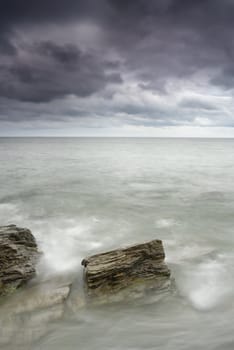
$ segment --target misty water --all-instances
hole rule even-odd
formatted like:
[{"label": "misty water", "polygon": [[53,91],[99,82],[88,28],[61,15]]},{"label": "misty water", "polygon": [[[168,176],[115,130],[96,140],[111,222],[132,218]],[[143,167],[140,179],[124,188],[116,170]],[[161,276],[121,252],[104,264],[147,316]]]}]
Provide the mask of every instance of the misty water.
[{"label": "misty water", "polygon": [[[158,302],[148,303],[147,299],[137,303],[123,303],[96,307],[68,308],[61,318],[50,321],[41,337],[34,336],[36,330],[33,322],[27,322],[27,331],[22,337],[22,319],[17,323],[4,323],[3,330],[7,335],[15,327],[9,343],[2,344],[1,349],[19,349],[18,337],[23,349],[44,350],[71,350],[75,349],[96,350],[136,350],[145,349],[176,350],[215,349],[230,350],[234,348],[233,322],[234,318],[234,140],[202,139],[189,139],[53,138],[1,138],[0,146],[0,225],[14,224],[31,229],[37,240],[40,250],[44,252],[38,267],[35,283],[49,280],[56,276],[75,276],[82,289],[82,269],[80,262],[87,255],[158,238],[163,240],[167,262],[176,281],[176,293],[168,294]],[[14,296],[14,304],[8,303],[9,314],[18,302],[22,303],[20,292]],[[3,300],[0,307],[0,316],[3,317],[4,304]]]}]

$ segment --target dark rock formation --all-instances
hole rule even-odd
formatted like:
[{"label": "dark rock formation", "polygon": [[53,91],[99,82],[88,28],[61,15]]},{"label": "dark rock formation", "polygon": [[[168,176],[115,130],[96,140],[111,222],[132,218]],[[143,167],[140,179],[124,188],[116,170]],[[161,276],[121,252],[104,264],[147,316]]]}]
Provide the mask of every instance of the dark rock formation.
[{"label": "dark rock formation", "polygon": [[16,288],[17,288],[30,279],[35,275],[35,265],[39,256],[35,239],[30,230],[24,228],[20,228],[14,225],[10,225],[8,226],[0,226],[0,295],[7,294]]},{"label": "dark rock formation", "polygon": [[129,248],[115,250],[100,254],[95,255],[85,258],[82,262],[84,269],[84,277],[88,296],[98,298],[102,301],[106,302],[106,297],[113,301],[114,298],[117,301],[128,298],[137,298],[142,296],[149,291],[158,292],[168,290],[171,284],[170,275],[170,271],[164,261],[165,255],[161,240],[154,240],[150,242],[129,247]]}]

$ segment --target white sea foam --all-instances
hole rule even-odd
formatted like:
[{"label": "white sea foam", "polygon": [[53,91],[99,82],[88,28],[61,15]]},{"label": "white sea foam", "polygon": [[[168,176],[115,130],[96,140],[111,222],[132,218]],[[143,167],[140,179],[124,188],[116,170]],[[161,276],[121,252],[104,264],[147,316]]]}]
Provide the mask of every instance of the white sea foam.
[{"label": "white sea foam", "polygon": [[95,240],[95,239],[92,235],[92,222],[79,222],[79,220],[71,219],[61,219],[56,221],[52,220],[45,222],[45,221],[38,223],[36,228],[35,226],[35,235],[40,249],[43,253],[38,270],[39,274],[46,275],[56,273],[61,273],[75,271],[80,268],[81,261],[87,252],[95,248],[100,247],[101,243]]},{"label": "white sea foam", "polygon": [[168,228],[178,224],[175,220],[170,218],[166,219],[167,218],[161,218],[163,219],[156,220],[155,224],[157,228]]},{"label": "white sea foam", "polygon": [[[229,267],[225,261],[219,260],[208,260],[197,265],[188,265],[183,272],[182,278],[179,278],[177,282],[180,290],[183,295],[188,299],[195,308],[203,311],[212,309],[224,303],[226,298],[228,298],[233,293],[232,288],[232,284],[233,282],[230,273]],[[183,266],[180,267],[183,269]]]}]

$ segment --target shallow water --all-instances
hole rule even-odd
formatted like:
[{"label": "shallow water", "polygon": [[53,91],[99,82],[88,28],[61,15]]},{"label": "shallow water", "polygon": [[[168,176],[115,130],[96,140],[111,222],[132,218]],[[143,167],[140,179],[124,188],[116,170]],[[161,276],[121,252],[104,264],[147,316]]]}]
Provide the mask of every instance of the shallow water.
[{"label": "shallow water", "polygon": [[[30,338],[30,349],[67,350],[81,348],[87,350],[111,349],[116,350],[158,349],[162,350],[213,349],[232,350],[234,346],[233,324],[234,318],[234,229],[234,140],[196,139],[66,139],[59,138],[13,139],[1,138],[0,143],[0,225],[13,223],[31,229],[44,255],[39,266],[36,281],[46,280],[55,275],[72,275],[80,278],[82,272],[80,261],[85,256],[108,249],[158,238],[163,240],[168,263],[177,282],[177,293],[167,296],[159,302],[147,305],[147,300],[141,303],[91,307],[74,312],[68,310],[60,319],[52,320],[46,332],[39,337],[34,337],[35,327],[27,323],[27,334],[23,338],[22,345],[25,349]],[[4,348],[15,349],[13,338],[12,343]]]}]

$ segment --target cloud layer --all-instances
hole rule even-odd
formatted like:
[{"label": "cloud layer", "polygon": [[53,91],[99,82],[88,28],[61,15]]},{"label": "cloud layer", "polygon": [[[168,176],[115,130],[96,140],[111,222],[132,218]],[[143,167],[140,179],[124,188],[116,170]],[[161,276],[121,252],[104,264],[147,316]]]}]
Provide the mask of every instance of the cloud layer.
[{"label": "cloud layer", "polygon": [[0,3],[0,121],[3,131],[8,133],[10,129],[29,128],[33,131],[39,124],[53,133],[53,127],[63,129],[69,127],[84,128],[105,128],[133,126],[146,127],[190,126],[199,127],[233,127],[234,51],[234,0],[228,0],[146,0],[103,0],[95,1],[61,0],[57,2],[50,0],[45,2],[8,0]]}]

